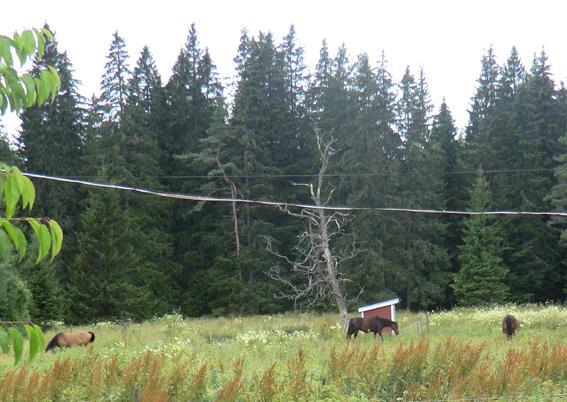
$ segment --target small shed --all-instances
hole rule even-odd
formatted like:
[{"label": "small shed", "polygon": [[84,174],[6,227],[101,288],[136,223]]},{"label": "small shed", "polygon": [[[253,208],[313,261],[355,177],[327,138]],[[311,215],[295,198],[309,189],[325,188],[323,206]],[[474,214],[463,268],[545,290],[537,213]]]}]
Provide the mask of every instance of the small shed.
[{"label": "small shed", "polygon": [[395,305],[400,302],[400,298],[391,299],[385,300],[369,305],[358,308],[358,310],[363,318],[366,317],[378,317],[388,319],[394,321],[396,320],[396,316]]}]

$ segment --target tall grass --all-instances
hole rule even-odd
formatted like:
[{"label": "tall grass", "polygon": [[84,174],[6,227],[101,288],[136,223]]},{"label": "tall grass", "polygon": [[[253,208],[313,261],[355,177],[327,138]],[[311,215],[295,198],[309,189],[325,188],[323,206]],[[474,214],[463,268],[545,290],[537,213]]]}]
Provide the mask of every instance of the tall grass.
[{"label": "tall grass", "polygon": [[[96,342],[87,347],[56,351],[42,356],[32,364],[14,367],[9,356],[0,356],[0,401],[77,401],[92,400],[133,401],[136,394],[142,401],[213,401],[366,400],[445,400],[469,398],[511,398],[517,400],[565,400],[567,394],[567,310],[556,305],[541,306],[509,306],[491,309],[460,309],[449,312],[425,314],[400,313],[398,321],[401,329],[400,336],[385,336],[384,343],[368,334],[347,342],[334,315],[293,314],[239,318],[189,319],[171,315],[139,324],[122,324],[102,323],[78,329],[96,332]],[[500,331],[501,319],[506,312],[513,312],[520,321],[520,329],[513,341],[507,341]],[[56,328],[47,335],[51,336],[64,328]]]}]

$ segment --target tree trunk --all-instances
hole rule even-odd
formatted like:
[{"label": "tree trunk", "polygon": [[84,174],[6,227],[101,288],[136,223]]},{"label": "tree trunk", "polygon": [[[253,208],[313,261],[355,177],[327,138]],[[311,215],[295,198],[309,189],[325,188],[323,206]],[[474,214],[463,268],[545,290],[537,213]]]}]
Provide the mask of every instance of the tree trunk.
[{"label": "tree trunk", "polygon": [[[240,254],[240,240],[238,220],[236,202],[232,201],[232,212],[234,225],[235,237],[236,248],[236,252],[237,258]],[[231,192],[231,196],[233,200],[237,198],[237,192],[236,185],[230,179],[226,174],[225,170],[221,163],[218,154],[216,159],[217,165],[222,172],[223,178],[230,188]],[[241,273],[240,278],[242,282]]]},{"label": "tree trunk", "polygon": [[[239,256],[240,254],[240,239],[239,232],[238,219],[236,206],[236,202],[232,202],[232,210],[234,225],[235,236],[236,248],[236,255]],[[231,187],[231,195],[233,199],[236,199],[236,190],[235,186],[232,182],[230,183]]]},{"label": "tree trunk", "polygon": [[335,301],[339,310],[339,313],[341,325],[344,331],[346,331],[348,320],[348,312],[346,300],[340,289],[339,282],[335,265],[335,261],[330,250],[327,228],[328,219],[325,215],[325,211],[321,209],[319,211],[319,216],[321,235],[321,242],[327,270],[328,283],[330,284]]}]

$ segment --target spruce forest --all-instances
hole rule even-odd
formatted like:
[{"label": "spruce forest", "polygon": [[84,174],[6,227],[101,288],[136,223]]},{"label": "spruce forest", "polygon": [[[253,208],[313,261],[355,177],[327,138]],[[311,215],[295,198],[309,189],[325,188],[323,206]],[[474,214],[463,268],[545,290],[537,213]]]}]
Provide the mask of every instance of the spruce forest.
[{"label": "spruce forest", "polygon": [[[54,41],[48,41],[43,59],[34,61],[33,69],[54,65],[61,78],[60,93],[53,102],[23,110],[16,147],[10,145],[4,128],[0,150],[0,159],[26,172],[175,193],[227,198],[314,204],[306,185],[321,180],[330,205],[369,208],[343,214],[329,241],[337,260],[341,289],[350,310],[393,296],[401,298],[401,308],[417,311],[486,304],[564,302],[567,292],[565,221],[553,216],[471,216],[378,211],[372,207],[472,211],[565,211],[567,204],[567,89],[554,79],[545,51],[537,51],[532,60],[521,60],[515,47],[506,55],[497,55],[489,48],[480,60],[476,91],[471,95],[468,124],[461,130],[456,127],[448,106],[431,102],[425,72],[408,67],[399,82],[393,80],[386,55],[374,61],[365,54],[351,55],[345,45],[331,50],[323,40],[318,64],[308,67],[293,25],[284,38],[243,31],[234,59],[236,76],[231,83],[219,79],[213,59],[192,25],[167,82],[161,78],[150,49],[145,46],[139,55],[128,55],[125,39],[115,32],[109,45],[99,95],[88,98],[79,93],[72,62]],[[0,265],[0,320],[62,321],[72,324],[129,319],[139,321],[173,312],[192,317],[270,314],[291,311],[336,311],[335,301],[315,286],[296,297],[292,295],[306,280],[292,263],[309,254],[309,243],[303,234],[313,228],[295,212],[253,203],[194,202],[33,178],[37,193],[34,214],[55,218],[66,233],[60,257],[35,265],[32,255],[20,261],[4,251]],[[316,137],[331,145],[333,151],[323,176]],[[311,255],[313,265],[321,264],[321,255]],[[508,57],[502,65],[496,57]]]}]

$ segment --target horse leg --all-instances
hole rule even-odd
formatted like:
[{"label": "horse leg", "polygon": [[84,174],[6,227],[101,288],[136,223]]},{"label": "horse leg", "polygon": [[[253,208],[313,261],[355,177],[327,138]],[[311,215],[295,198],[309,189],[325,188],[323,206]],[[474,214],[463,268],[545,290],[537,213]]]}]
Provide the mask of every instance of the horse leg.
[{"label": "horse leg", "polygon": [[358,333],[358,330],[353,330],[349,328],[349,329],[347,333],[347,339],[351,340],[353,335],[355,339]]},{"label": "horse leg", "polygon": [[383,337],[381,331],[378,331],[378,333],[383,343]]}]

